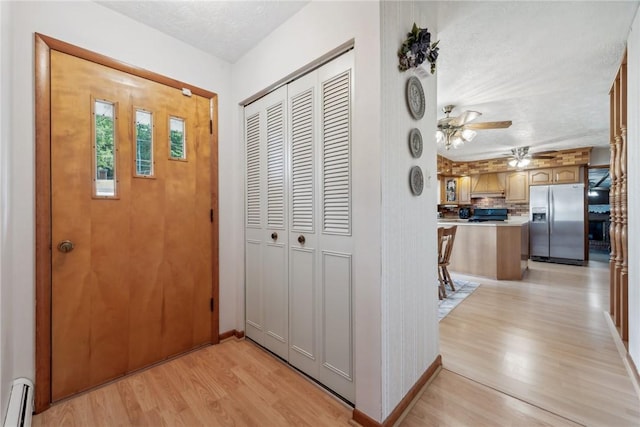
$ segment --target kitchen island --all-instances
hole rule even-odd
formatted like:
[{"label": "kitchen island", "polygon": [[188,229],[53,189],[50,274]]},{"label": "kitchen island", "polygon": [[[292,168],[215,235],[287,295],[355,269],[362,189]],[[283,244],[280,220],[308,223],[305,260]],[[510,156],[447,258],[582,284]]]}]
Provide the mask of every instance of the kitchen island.
[{"label": "kitchen island", "polygon": [[529,222],[528,217],[512,217],[505,221],[469,222],[465,220],[438,219],[438,227],[458,226],[451,256],[449,271],[501,280],[520,280],[528,267],[529,251]]}]

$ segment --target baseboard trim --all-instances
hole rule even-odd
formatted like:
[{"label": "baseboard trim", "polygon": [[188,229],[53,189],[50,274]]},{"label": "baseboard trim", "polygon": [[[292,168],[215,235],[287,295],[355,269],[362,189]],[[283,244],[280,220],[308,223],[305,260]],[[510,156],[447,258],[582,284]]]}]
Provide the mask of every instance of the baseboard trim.
[{"label": "baseboard trim", "polygon": [[381,423],[376,421],[356,408],[354,408],[352,415],[352,420],[364,427],[390,427],[394,425],[411,405],[413,401],[419,394],[432,377],[442,365],[442,358],[439,354],[426,371],[421,376],[385,420]]},{"label": "baseboard trim", "polygon": [[355,407],[352,413],[352,420],[358,424],[363,427],[381,427],[382,425],[364,413],[360,411]]},{"label": "baseboard trim", "polygon": [[613,321],[610,314],[606,311],[603,311],[605,319],[615,343],[616,347],[626,369],[638,398],[640,398],[640,374],[633,360],[629,354]]},{"label": "baseboard trim", "polygon": [[235,329],[229,331],[223,332],[219,334],[219,340],[221,341],[234,337],[237,339],[240,339],[244,337],[244,331],[239,331]]}]

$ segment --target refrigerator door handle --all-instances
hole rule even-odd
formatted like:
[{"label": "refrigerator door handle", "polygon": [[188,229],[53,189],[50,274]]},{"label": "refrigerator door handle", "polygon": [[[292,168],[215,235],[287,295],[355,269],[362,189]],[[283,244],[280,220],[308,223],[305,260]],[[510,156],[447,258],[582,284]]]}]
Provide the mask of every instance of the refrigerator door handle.
[{"label": "refrigerator door handle", "polygon": [[548,192],[548,199],[549,201],[548,205],[550,218],[549,219],[549,235],[553,234],[554,214],[554,202],[553,191],[552,187],[549,187]]}]

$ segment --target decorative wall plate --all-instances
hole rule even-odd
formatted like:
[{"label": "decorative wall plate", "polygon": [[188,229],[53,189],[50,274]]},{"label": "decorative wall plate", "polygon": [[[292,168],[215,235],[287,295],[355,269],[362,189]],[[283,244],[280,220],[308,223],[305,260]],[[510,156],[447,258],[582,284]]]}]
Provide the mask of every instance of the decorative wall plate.
[{"label": "decorative wall plate", "polygon": [[420,158],[423,150],[423,142],[420,130],[416,128],[412,128],[410,132],[409,137],[409,146],[411,154],[415,158]]},{"label": "decorative wall plate", "polygon": [[409,109],[413,118],[417,120],[421,119],[424,115],[425,109],[425,98],[423,88],[421,83],[418,77],[413,76],[408,79],[407,84],[406,91],[407,101]]},{"label": "decorative wall plate", "polygon": [[419,166],[413,166],[410,171],[410,185],[412,193],[417,196],[421,194],[423,190],[424,184],[424,179],[422,171]]}]

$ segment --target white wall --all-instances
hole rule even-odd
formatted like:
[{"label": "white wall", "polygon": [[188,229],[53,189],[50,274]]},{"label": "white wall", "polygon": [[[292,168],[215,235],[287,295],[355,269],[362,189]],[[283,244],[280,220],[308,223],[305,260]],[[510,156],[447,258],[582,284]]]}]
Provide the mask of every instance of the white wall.
[{"label": "white wall", "polygon": [[[11,268],[2,278],[2,286],[8,284],[13,294],[9,303],[16,308],[8,324],[3,321],[3,331],[8,330],[11,350],[14,356],[12,377],[24,376],[34,378],[34,161],[34,32],[38,32],[114,58],[219,93],[219,111],[220,241],[220,296],[221,302],[220,327],[222,331],[234,328],[235,305],[225,305],[224,301],[234,301],[238,279],[228,267],[240,262],[227,254],[230,224],[233,220],[228,211],[230,190],[225,184],[231,174],[228,158],[232,147],[230,123],[230,65],[209,55],[92,2],[43,2],[12,2],[13,45],[12,66],[11,137],[9,141],[3,136],[3,148],[8,151],[7,162],[12,168],[5,196],[9,196],[3,229],[11,230],[11,234],[3,236],[2,266]],[[3,107],[2,118],[8,117]],[[4,62],[1,76],[5,76]]]},{"label": "white wall", "polygon": [[591,152],[590,159],[590,166],[594,166],[609,165],[610,163],[610,148],[608,145],[605,147],[594,147]]},{"label": "white wall", "polygon": [[[354,257],[355,353],[356,407],[377,421],[382,419],[381,397],[380,332],[381,327],[380,298],[380,163],[381,138],[380,133],[380,6],[377,2],[323,2],[312,2],[271,34],[235,64],[232,71],[233,100],[237,103],[264,89],[351,39],[355,39],[355,59],[352,173],[353,185],[353,230],[355,241]],[[236,107],[234,118],[234,140],[237,147],[232,167],[238,172],[234,175],[235,189],[239,195],[237,229],[242,237],[243,191],[242,108]],[[242,327],[244,315],[244,295],[239,293],[237,326]],[[240,251],[237,259],[243,259]]]},{"label": "white wall", "polygon": [[[390,413],[439,354],[437,307],[437,223],[436,219],[437,189],[436,167],[437,153],[434,135],[436,128],[436,90],[437,74],[421,79],[426,99],[425,116],[419,121],[412,119],[406,103],[406,84],[413,71],[399,72],[397,51],[414,22],[421,28],[427,27],[431,31],[433,41],[437,40],[437,4],[430,2],[381,2],[382,18],[382,167],[382,228],[383,250],[382,254],[383,352],[383,419]],[[409,169],[415,165],[420,166],[425,177],[425,187],[421,196],[413,196],[409,187]],[[419,159],[412,158],[408,146],[408,134],[411,128],[419,128],[423,138],[423,153]]]},{"label": "white wall", "polygon": [[628,82],[628,107],[627,114],[628,120],[627,143],[627,188],[629,217],[628,222],[628,227],[629,291],[629,346],[628,350],[636,366],[640,370],[640,270],[638,262],[640,258],[640,221],[635,212],[640,212],[640,198],[638,194],[640,187],[640,54],[640,10],[636,14],[628,40],[627,68]]},{"label": "white wall", "polygon": [[7,2],[0,2],[0,420],[6,411],[13,374],[12,358],[13,360],[12,348],[10,340],[12,336],[10,329],[12,308],[11,303],[11,286],[8,278],[10,263],[8,262],[10,253],[7,249],[9,228],[6,219],[9,178],[10,164],[9,160],[11,115],[10,104],[11,91],[10,80],[12,72],[10,65],[11,43],[11,4]]}]

